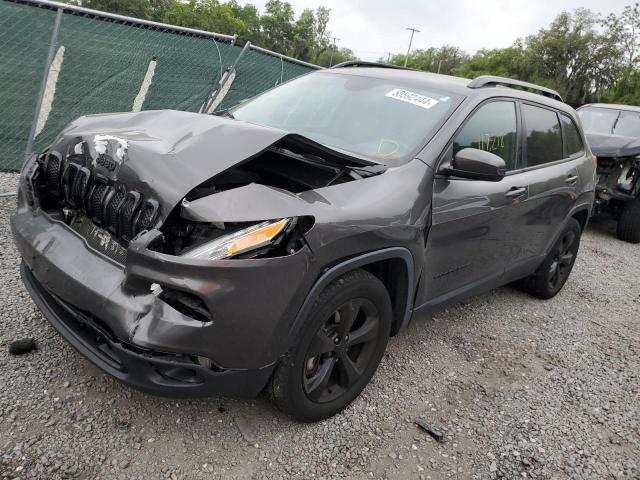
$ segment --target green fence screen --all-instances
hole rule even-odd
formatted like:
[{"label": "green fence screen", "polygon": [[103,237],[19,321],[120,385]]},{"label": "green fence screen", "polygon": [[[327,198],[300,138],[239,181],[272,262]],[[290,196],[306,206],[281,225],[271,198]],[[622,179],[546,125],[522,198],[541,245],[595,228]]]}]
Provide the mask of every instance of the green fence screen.
[{"label": "green fence screen", "polygon": [[[38,151],[50,143],[64,126],[74,119],[85,114],[156,109],[174,109],[198,112],[210,93],[216,90],[225,70],[237,61],[235,75],[226,95],[218,105],[218,109],[227,108],[278,84],[317,68],[261,49],[249,48],[238,58],[242,51],[230,37],[185,29],[66,7],[61,11],[58,33],[52,36],[59,5],[34,0],[0,1],[0,170],[17,170],[22,163],[33,123],[35,136],[32,151]],[[36,111],[44,78],[44,88],[40,108]],[[47,62],[51,44],[51,64]]]}]

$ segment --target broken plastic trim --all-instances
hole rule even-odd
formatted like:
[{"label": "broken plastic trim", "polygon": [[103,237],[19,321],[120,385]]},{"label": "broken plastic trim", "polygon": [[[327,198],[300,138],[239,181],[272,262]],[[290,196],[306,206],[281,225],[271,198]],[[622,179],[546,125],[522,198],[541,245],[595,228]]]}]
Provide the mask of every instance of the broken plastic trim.
[{"label": "broken plastic trim", "polygon": [[160,299],[182,314],[198,321],[205,323],[210,323],[214,321],[211,313],[208,309],[203,300],[194,294],[183,292],[178,290],[163,288],[161,292],[158,296]]},{"label": "broken plastic trim", "polygon": [[238,164],[203,182],[187,194],[185,198],[190,201],[253,183],[281,189],[295,194],[310,190],[353,181],[383,173],[388,168],[381,164],[377,164],[354,158],[316,144],[296,135],[290,135],[261,152],[252,158]]}]

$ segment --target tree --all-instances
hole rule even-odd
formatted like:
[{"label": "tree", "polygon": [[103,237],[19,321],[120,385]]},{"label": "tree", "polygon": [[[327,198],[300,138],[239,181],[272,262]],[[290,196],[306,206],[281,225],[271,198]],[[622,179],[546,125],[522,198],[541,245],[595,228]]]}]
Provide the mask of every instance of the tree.
[{"label": "tree", "polygon": [[309,9],[305,9],[301,14],[299,18],[295,23],[293,27],[293,35],[291,49],[290,53],[292,57],[306,60],[311,58],[314,53],[315,43],[314,44],[315,17],[314,12]]},{"label": "tree", "polygon": [[[410,53],[407,63],[407,67],[425,71],[450,75],[468,59],[468,55],[458,47],[446,45],[438,48],[432,47],[425,49],[418,49]],[[397,54],[390,59],[390,63],[396,65],[400,66],[404,65],[405,54]],[[384,58],[379,60],[383,62]]]},{"label": "tree", "polygon": [[333,51],[333,58],[331,55],[332,46],[322,50],[317,56],[315,60],[315,64],[325,67],[329,67],[331,62],[333,66],[334,65],[347,61],[351,60],[355,60],[357,57],[351,49],[345,48],[338,48]]},{"label": "tree", "polygon": [[530,64],[527,51],[522,42],[517,42],[511,47],[501,49],[481,50],[471,57],[460,66],[454,69],[454,74],[463,77],[470,78],[474,78],[481,75],[494,75],[507,77],[524,80],[528,80],[535,74]]},{"label": "tree", "polygon": [[620,59],[620,51],[616,43],[616,38],[607,31],[600,33],[596,29],[600,19],[588,9],[579,9],[572,13],[564,12],[559,14],[548,29],[541,29],[538,34],[526,38],[528,59],[534,68],[534,76],[530,79],[540,83],[552,85],[571,103],[584,103],[613,85],[619,73]]},{"label": "tree", "polygon": [[292,50],[293,36],[293,28],[294,12],[290,3],[279,0],[269,0],[265,7],[265,13],[261,18],[261,22],[263,37],[263,47],[278,52],[287,53]]},{"label": "tree", "polygon": [[[408,66],[416,69],[471,78],[486,74],[508,77],[548,86],[559,91],[569,103],[578,104],[594,100],[640,104],[640,3],[635,3],[626,7],[618,14],[610,14],[603,19],[589,10],[583,9],[558,14],[550,25],[506,48],[481,50],[470,57],[458,47],[448,45],[415,50],[409,54]],[[232,35],[237,33],[240,46],[247,41],[282,54],[323,66],[357,58],[349,48],[336,48],[331,40],[332,36],[328,29],[330,9],[322,6],[303,10],[297,18],[290,3],[285,0],[269,0],[262,15],[255,6],[248,4],[242,5],[236,0],[65,0],[77,5],[134,17]],[[399,54],[391,57],[390,62],[397,65],[404,65],[405,55]]]},{"label": "tree", "polygon": [[75,5],[102,11],[149,20],[155,20],[154,10],[152,4],[149,0],[69,0],[68,3]]},{"label": "tree", "polygon": [[218,0],[191,0],[187,3],[177,1],[172,3],[168,9],[164,12],[163,21],[171,24],[205,30],[230,35],[240,32],[245,31],[245,25],[243,21],[235,15],[234,10],[232,5],[219,3]]},{"label": "tree", "polygon": [[640,4],[636,3],[632,6],[626,6],[620,16],[610,14],[603,23],[604,28],[606,29],[618,45],[623,58],[623,65],[621,69],[621,74],[617,80],[615,85],[607,95],[607,98],[611,98],[617,101],[633,102],[635,99],[636,104],[640,104],[638,97],[638,69],[640,65]]},{"label": "tree", "polygon": [[261,26],[261,17],[255,5],[247,4],[241,7],[236,0],[231,0],[227,4],[233,13],[234,16],[242,21],[242,25],[243,30],[235,32],[238,36],[238,43],[243,44],[247,41],[260,46],[263,45]]}]

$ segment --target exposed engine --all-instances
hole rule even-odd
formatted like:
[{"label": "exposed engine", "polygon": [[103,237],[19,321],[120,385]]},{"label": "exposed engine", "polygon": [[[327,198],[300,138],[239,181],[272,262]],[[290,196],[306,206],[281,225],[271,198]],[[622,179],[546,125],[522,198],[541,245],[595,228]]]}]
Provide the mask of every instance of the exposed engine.
[{"label": "exposed engine", "polygon": [[631,200],[640,194],[640,158],[636,157],[630,158],[620,158],[598,157],[598,195],[596,201],[596,213],[607,208],[618,210],[624,202]]}]

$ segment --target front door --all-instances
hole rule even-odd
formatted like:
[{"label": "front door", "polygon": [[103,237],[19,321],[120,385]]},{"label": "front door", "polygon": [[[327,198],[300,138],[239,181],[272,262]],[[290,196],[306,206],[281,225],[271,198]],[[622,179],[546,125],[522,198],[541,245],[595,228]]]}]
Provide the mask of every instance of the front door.
[{"label": "front door", "polygon": [[460,150],[468,147],[482,149],[500,156],[507,164],[507,175],[499,182],[471,180],[437,174],[434,183],[432,210],[432,223],[427,240],[425,262],[417,306],[437,303],[499,283],[506,265],[519,260],[523,254],[520,247],[523,239],[521,227],[527,215],[528,208],[529,188],[527,174],[522,171],[520,157],[518,107],[515,101],[504,99],[490,100],[474,111],[453,140],[447,155],[454,155]]}]

